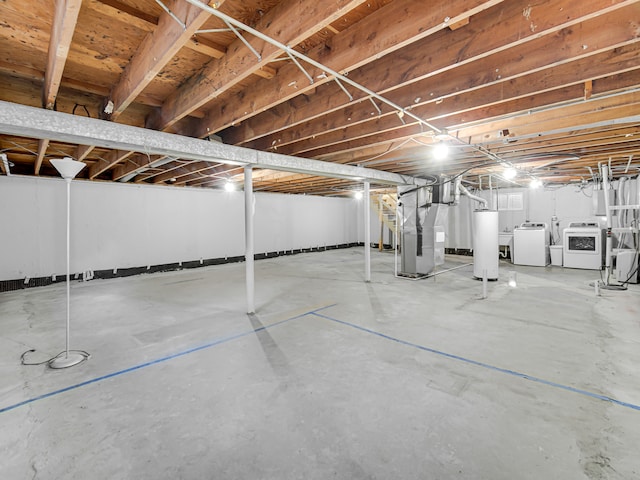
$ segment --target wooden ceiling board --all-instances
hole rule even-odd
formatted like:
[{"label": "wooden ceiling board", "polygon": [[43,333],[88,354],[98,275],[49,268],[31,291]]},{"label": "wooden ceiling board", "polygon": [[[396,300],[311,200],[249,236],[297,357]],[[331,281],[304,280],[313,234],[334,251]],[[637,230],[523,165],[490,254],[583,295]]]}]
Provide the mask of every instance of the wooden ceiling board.
[{"label": "wooden ceiling board", "polygon": [[119,17],[105,16],[87,7],[83,7],[80,12],[69,55],[67,70],[67,75],[73,77],[76,71],[81,72],[83,65],[90,69],[119,74],[126,65],[148,32],[139,28]]},{"label": "wooden ceiling board", "polygon": [[[167,41],[155,50],[144,45],[147,36],[177,31],[156,0],[83,0],[68,54],[52,65],[63,71],[55,108],[61,112],[97,118],[109,98],[123,99],[111,121],[150,128],[161,114],[167,131],[200,137],[215,133],[226,142],[257,149],[424,176],[464,174],[470,185],[486,184],[488,175],[502,170],[483,150],[518,165],[525,175],[534,174],[552,183],[581,182],[590,178],[588,168],[610,159],[616,175],[638,171],[640,147],[640,33],[640,0],[540,0],[533,4],[526,0],[400,0],[338,1],[334,4],[295,0],[224,0],[219,11],[275,36],[290,35],[293,47],[402,107],[410,113],[401,118],[393,108],[347,84],[349,94],[317,68],[304,67],[314,78],[313,84],[291,60],[260,63],[252,52],[234,53],[247,47],[231,32],[183,33],[178,43]],[[0,145],[20,173],[57,176],[48,159],[61,154],[82,157],[89,166],[81,177],[110,182],[133,176],[131,181],[221,189],[225,178],[237,175],[242,182],[241,168],[179,161],[148,169],[149,158],[141,152],[120,152],[104,149],[85,150],[82,146],[0,135]],[[3,0],[0,7],[0,100],[41,107],[55,2]],[[355,182],[288,173],[258,171],[254,182],[257,190],[328,195],[348,195],[360,186]],[[412,114],[460,138],[446,163],[433,161],[430,147],[435,141],[428,126],[419,126]],[[226,28],[222,20],[200,14],[192,29]],[[168,7],[185,8],[178,0],[163,0]],[[255,46],[262,42],[246,33],[245,38]],[[268,60],[282,58],[283,52],[271,52]],[[146,53],[160,51],[157,63]]]},{"label": "wooden ceiling board", "polygon": [[155,96],[164,100],[174,91],[187,81],[190,78],[198,73],[204,64],[211,60],[211,57],[206,56],[191,49],[184,47],[173,58],[169,63],[164,66],[159,73],[149,84],[144,90],[145,93]]},{"label": "wooden ceiling board", "polygon": [[[93,0],[123,12],[131,13],[139,15],[143,14],[158,18],[157,17],[162,13],[162,7],[154,0]],[[168,0],[163,0],[163,4],[168,5]]]},{"label": "wooden ceiling board", "polygon": [[3,63],[30,67],[43,72],[46,65],[51,29],[51,18],[53,18],[53,4],[49,2],[39,2],[26,9],[24,1],[16,0],[6,0],[1,4],[0,27],[0,59]]}]

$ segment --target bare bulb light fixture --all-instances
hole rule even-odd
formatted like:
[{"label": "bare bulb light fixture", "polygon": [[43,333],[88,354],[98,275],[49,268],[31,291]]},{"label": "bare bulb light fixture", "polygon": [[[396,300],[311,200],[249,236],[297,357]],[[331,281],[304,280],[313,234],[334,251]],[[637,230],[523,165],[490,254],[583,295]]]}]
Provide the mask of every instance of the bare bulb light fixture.
[{"label": "bare bulb light fixture", "polygon": [[227,192],[231,192],[236,190],[235,185],[233,182],[229,181],[227,181],[224,187]]},{"label": "bare bulb light fixture", "polygon": [[355,195],[356,200],[361,200],[363,197],[363,193],[360,191],[356,191],[354,197]]},{"label": "bare bulb light fixture", "polygon": [[543,186],[543,182],[538,178],[534,178],[530,181],[529,186],[530,188],[535,189],[539,188]]},{"label": "bare bulb light fixture", "polygon": [[517,171],[516,169],[512,167],[507,167],[503,172],[503,177],[508,180],[510,180],[514,179],[517,175]]},{"label": "bare bulb light fixture", "polygon": [[62,159],[52,159],[51,163],[65,180],[66,184],[67,197],[66,220],[66,347],[64,352],[50,360],[48,364],[51,369],[60,369],[70,367],[80,363],[87,359],[88,355],[86,352],[69,349],[70,326],[70,189],[71,181],[86,165],[85,163],[73,160],[72,158],[66,157]]},{"label": "bare bulb light fixture", "polygon": [[443,160],[449,157],[449,147],[445,142],[439,141],[441,142],[436,143],[433,149],[432,153],[435,160]]}]

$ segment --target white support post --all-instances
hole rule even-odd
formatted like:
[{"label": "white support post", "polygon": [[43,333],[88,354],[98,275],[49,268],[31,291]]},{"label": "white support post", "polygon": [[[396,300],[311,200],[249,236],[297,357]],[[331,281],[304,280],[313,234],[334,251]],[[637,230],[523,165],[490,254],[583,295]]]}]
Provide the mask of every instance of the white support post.
[{"label": "white support post", "polygon": [[363,196],[364,204],[363,208],[364,216],[364,223],[365,237],[364,241],[365,263],[365,282],[371,282],[370,242],[371,244],[370,233],[370,182],[364,182],[364,189]]},{"label": "white support post", "polygon": [[255,313],[255,289],[254,266],[254,214],[253,195],[252,170],[252,166],[245,166],[244,171],[245,214],[245,252],[246,276],[247,314]]}]

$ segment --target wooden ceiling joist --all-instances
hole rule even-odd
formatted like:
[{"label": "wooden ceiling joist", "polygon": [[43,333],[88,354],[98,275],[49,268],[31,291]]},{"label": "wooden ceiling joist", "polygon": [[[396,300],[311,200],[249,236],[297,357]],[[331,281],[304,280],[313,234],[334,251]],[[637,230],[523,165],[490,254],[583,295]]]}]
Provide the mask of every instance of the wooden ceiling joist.
[{"label": "wooden ceiling joist", "polygon": [[[413,92],[411,98],[395,102],[407,107],[418,101],[437,98],[456,91],[439,86],[440,91],[415,83],[430,77],[451,78],[458,82],[464,79],[485,84],[489,79],[498,80],[506,76],[506,67],[524,72],[528,71],[522,63],[543,63],[547,55],[558,55],[558,38],[566,39],[566,35],[553,35],[564,29],[569,29],[578,21],[589,21],[601,7],[603,2],[589,2],[578,14],[556,15],[556,11],[574,11],[571,0],[546,0],[531,12],[537,26],[533,33],[521,13],[531,2],[523,1],[508,2],[476,15],[469,27],[454,31],[441,31],[415,42],[403,50],[399,60],[393,57],[382,58],[351,73],[351,78],[385,96],[402,87]],[[221,129],[234,124],[224,120],[230,115],[237,115],[241,112],[252,112],[248,105],[252,106],[255,116],[243,123],[224,132],[225,141],[238,145],[318,117],[329,112],[340,109],[351,103],[338,86],[330,85],[304,107],[283,104],[281,108],[273,106],[284,101],[266,85],[264,89],[254,87],[247,98],[237,99],[223,111],[215,111],[215,117]],[[615,2],[606,10],[612,12],[629,4],[629,2]],[[631,28],[630,15],[638,9],[633,5],[623,16]],[[530,41],[539,41],[531,48],[522,50],[518,47]],[[365,93],[353,91],[354,101],[366,98]],[[581,49],[580,54],[585,55],[589,52],[583,49],[585,42],[572,42]],[[587,30],[587,34],[603,38],[602,31]],[[483,61],[489,55],[497,55],[492,61]],[[264,108],[270,108],[266,113],[259,113]],[[463,70],[463,66],[477,62]],[[432,82],[437,88],[440,82]],[[506,17],[512,22],[503,22]]]},{"label": "wooden ceiling joist", "polygon": [[[350,72],[381,57],[381,50],[388,54],[400,49],[409,44],[446,28],[441,14],[442,8],[427,9],[425,16],[424,2],[417,0],[406,2],[393,2],[378,10],[361,22],[333,37],[329,50],[322,46],[309,53],[309,57],[336,71]],[[332,80],[323,71],[309,66],[308,74],[315,80],[311,85],[306,77],[295,65],[288,65],[281,68],[278,74],[281,84],[287,88],[274,89],[271,83],[266,81],[258,82],[247,94],[213,106],[202,122],[202,126],[193,135],[202,137],[209,132],[216,132],[241,122],[247,118],[263,111],[274,107],[310,89],[315,88]],[[454,17],[469,15],[469,2],[463,0],[447,1],[446,11]],[[486,9],[500,2],[475,0],[472,4],[474,12]],[[348,102],[348,98],[339,86],[334,86],[340,92],[343,105]],[[280,120],[286,125],[294,121],[289,114]],[[374,30],[376,34],[373,41],[366,40]],[[358,91],[349,92],[356,97],[363,96]],[[393,23],[388,23],[389,18],[398,19]],[[360,83],[371,88],[370,84],[365,81]],[[227,141],[234,144],[241,144],[232,139]],[[267,120],[272,123],[274,117]]]},{"label": "wooden ceiling joist", "polygon": [[[636,69],[638,65],[637,58],[640,53],[640,41],[620,47],[614,46],[609,50],[580,59],[549,67],[529,64],[512,76],[483,84],[469,84],[464,66],[460,76],[449,77],[445,73],[418,83],[415,90],[407,86],[390,97],[399,104],[406,105],[416,96],[416,91],[430,91],[442,84],[447,86],[441,90],[457,93],[414,103],[411,111],[433,123],[437,119],[507,101],[527,97],[554,90],[558,91],[558,99],[552,100],[546,98],[545,102],[555,103],[582,98],[582,86],[584,79],[622,73]],[[373,124],[380,121],[380,117],[366,101],[321,117],[320,118],[246,144],[250,148],[266,150],[276,145],[280,153],[300,153],[305,151],[304,141],[315,146],[321,143],[330,143],[321,136],[347,128],[353,129],[351,135],[364,135],[399,125],[394,113],[383,107],[387,127]],[[603,80],[594,93],[605,92],[607,80]],[[572,90],[578,94],[562,91],[564,86],[578,86]],[[636,70],[631,77],[639,75],[640,70]],[[368,122],[372,125],[356,127]],[[295,146],[286,146],[295,142]]]},{"label": "wooden ceiling joist", "polygon": [[[56,1],[2,0],[0,39],[0,102],[0,119],[7,106],[36,106],[43,118],[0,132],[0,147],[12,164],[11,174],[57,175],[48,162],[52,155],[72,157],[88,163],[78,178],[221,189],[227,179],[239,175],[246,164],[254,165],[256,190],[314,194],[345,194],[359,182],[346,179],[357,165],[376,168],[377,173],[414,176],[454,175],[463,171],[470,184],[484,184],[487,175],[501,171],[500,162],[513,162],[521,169],[555,184],[592,180],[588,170],[611,157],[615,176],[623,175],[629,158],[640,159],[640,63],[640,38],[636,19],[640,18],[640,0],[464,0],[386,0],[317,2],[309,0],[244,0],[238,3],[206,0],[110,0],[60,0]],[[453,147],[448,161],[436,162],[429,153],[439,131]],[[76,131],[66,130],[67,117],[49,117],[43,105],[74,115]],[[150,129],[128,130],[146,125],[196,138],[155,136]],[[95,124],[109,100],[114,104],[111,122]],[[225,21],[240,30],[243,40],[229,29]],[[301,156],[330,163],[310,163]],[[227,149],[230,144],[252,149]],[[628,172],[637,172],[635,159]]]},{"label": "wooden ceiling joist", "polygon": [[[253,48],[260,53],[260,58],[256,58],[255,53],[239,38],[230,47],[226,56],[221,59],[214,59],[205,67],[203,71],[167,99],[162,107],[147,121],[147,127],[162,130],[169,127],[192,111],[199,108],[237,84],[255,71],[267,65],[283,52],[261,39],[252,39]],[[318,2],[314,0],[302,0],[282,3],[265,14],[256,27],[256,29],[288,45],[296,45],[358,5],[365,0],[341,0],[337,2]],[[291,18],[297,19],[292,23]]]},{"label": "wooden ceiling joist", "polygon": [[106,155],[97,162],[92,165],[89,170],[89,178],[94,179],[104,172],[108,170],[117,164],[121,161],[134,154],[134,152],[129,150],[112,150]]},{"label": "wooden ceiling joist", "polygon": [[35,161],[34,172],[35,175],[39,175],[40,171],[47,149],[49,145],[49,139],[40,139],[38,143],[38,147],[37,154]]},{"label": "wooden ceiling joist", "polygon": [[[210,16],[207,12],[182,0],[172,0],[166,7],[177,17],[184,20],[184,26],[177,23],[173,17],[166,11],[159,17],[157,29],[147,35],[122,74],[119,81],[113,88],[105,104],[108,105],[111,101],[109,108],[111,119],[115,120],[158,74],[162,69],[206,22]],[[215,0],[216,7],[220,6],[225,0]]]},{"label": "wooden ceiling joist", "polygon": [[81,6],[83,0],[57,0],[55,3],[55,11],[53,21],[43,88],[43,107],[49,109],[53,109],[55,104],[63,72],[66,62]]}]

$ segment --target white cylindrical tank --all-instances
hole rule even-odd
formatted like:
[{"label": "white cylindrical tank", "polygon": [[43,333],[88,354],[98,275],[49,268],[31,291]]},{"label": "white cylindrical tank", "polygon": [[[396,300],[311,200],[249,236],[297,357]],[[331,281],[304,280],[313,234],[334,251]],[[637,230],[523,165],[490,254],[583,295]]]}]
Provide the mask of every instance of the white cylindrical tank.
[{"label": "white cylindrical tank", "polygon": [[483,279],[485,269],[488,280],[497,280],[499,273],[499,237],[498,212],[493,210],[474,210],[474,217],[473,247],[474,269],[474,278]]}]

